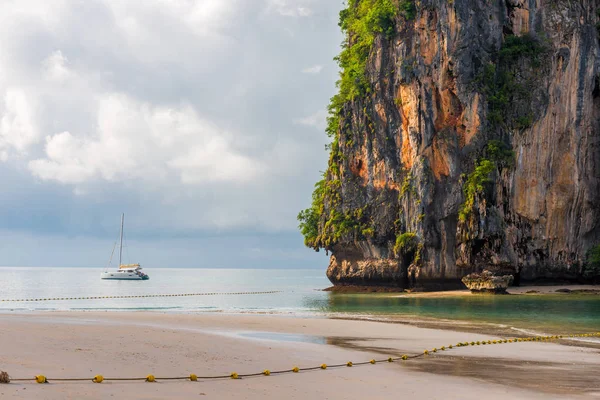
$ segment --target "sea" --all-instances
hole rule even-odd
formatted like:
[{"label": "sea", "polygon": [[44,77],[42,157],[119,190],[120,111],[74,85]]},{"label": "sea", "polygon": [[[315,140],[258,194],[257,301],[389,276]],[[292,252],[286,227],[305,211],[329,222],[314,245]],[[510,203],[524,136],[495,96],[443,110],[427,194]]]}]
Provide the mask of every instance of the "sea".
[{"label": "sea", "polygon": [[[101,269],[85,268],[46,268],[0,267],[0,313],[18,313],[64,311],[146,311],[170,313],[254,313],[309,317],[328,317],[370,319],[386,321],[442,321],[459,326],[470,323],[485,324],[527,332],[550,333],[571,333],[596,332],[600,330],[600,295],[516,295],[500,296],[482,295],[431,297],[409,296],[397,293],[357,294],[338,294],[322,290],[331,285],[321,269],[193,269],[161,268],[143,269],[151,278],[146,281],[113,281],[100,279]],[[132,298],[109,298],[62,300],[46,300],[56,298],[84,298],[109,296],[143,296]],[[197,294],[192,296],[142,297],[158,295],[176,295]]]}]

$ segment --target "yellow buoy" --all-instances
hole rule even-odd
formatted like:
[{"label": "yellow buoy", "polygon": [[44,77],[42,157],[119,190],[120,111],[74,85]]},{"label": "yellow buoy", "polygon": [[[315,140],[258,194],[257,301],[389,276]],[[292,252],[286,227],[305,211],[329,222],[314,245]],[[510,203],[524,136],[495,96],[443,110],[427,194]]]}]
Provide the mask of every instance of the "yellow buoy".
[{"label": "yellow buoy", "polygon": [[36,382],[41,384],[43,383],[47,383],[47,380],[45,376],[43,375],[36,375],[35,378]]},{"label": "yellow buoy", "polygon": [[190,381],[196,381],[198,380],[197,375],[193,374],[190,374]]},{"label": "yellow buoy", "polygon": [[346,365],[349,367],[352,367],[353,365],[353,364],[350,360],[349,363],[348,361]]},{"label": "yellow buoy", "polygon": [[93,378],[93,382],[96,383],[102,383],[104,379],[102,375],[97,375]]},{"label": "yellow buoy", "polygon": [[299,372],[299,368],[296,366],[292,368],[292,372],[296,373]]},{"label": "yellow buoy", "polygon": [[270,374],[270,370],[267,369],[263,371],[263,373],[265,376],[269,376]]},{"label": "yellow buoy", "polygon": [[230,377],[233,379],[239,379],[239,377],[237,373],[236,372],[232,372],[234,373],[231,373]]},{"label": "yellow buoy", "polygon": [[370,362],[371,364],[375,364],[377,362],[373,359],[371,359]]},{"label": "yellow buoy", "polygon": [[153,374],[152,376],[151,374],[146,377],[146,382],[155,382],[155,378]]}]

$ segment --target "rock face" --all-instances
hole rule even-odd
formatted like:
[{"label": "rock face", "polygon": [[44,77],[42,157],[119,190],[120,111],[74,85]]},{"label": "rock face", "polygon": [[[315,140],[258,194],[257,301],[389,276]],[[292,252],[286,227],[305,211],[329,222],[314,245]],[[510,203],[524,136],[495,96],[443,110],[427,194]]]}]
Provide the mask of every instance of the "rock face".
[{"label": "rock face", "polygon": [[462,282],[474,293],[482,293],[507,294],[506,289],[510,286],[513,281],[513,275],[495,276],[489,271],[486,270],[481,273],[472,273],[462,278]]},{"label": "rock face", "polygon": [[[351,0],[341,14],[341,24],[349,39],[339,61],[343,68],[340,94],[332,100],[329,132],[333,140],[328,170],[313,195],[313,206],[299,215],[307,246],[332,253],[327,275],[335,285],[376,285],[441,289],[462,286],[461,277],[484,269],[514,276],[516,283],[541,279],[583,280],[587,250],[600,243],[600,92],[599,5],[597,0],[490,0]],[[365,54],[364,65],[357,63],[352,52]]]}]

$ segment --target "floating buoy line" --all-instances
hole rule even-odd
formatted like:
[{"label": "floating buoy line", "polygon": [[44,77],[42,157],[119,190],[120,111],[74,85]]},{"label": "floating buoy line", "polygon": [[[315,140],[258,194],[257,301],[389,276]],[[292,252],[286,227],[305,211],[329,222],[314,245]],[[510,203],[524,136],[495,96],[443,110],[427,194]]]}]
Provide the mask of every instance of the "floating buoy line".
[{"label": "floating buoy line", "polygon": [[194,293],[172,294],[158,294],[136,295],[101,296],[79,297],[64,297],[42,298],[14,299],[0,299],[0,303],[11,302],[31,302],[54,301],[83,300],[114,299],[148,298],[167,297],[182,297],[205,296],[232,295],[258,295],[282,293],[282,291],[251,291],[247,292],[216,292]]}]

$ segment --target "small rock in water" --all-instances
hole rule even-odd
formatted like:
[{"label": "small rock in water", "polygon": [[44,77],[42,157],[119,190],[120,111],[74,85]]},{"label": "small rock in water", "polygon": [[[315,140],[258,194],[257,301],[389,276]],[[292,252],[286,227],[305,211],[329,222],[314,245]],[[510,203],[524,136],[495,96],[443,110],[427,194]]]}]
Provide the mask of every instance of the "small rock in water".
[{"label": "small rock in water", "polygon": [[505,294],[508,287],[513,281],[513,275],[496,276],[490,271],[485,270],[481,273],[472,273],[462,278],[462,281],[472,293],[482,293]]}]

